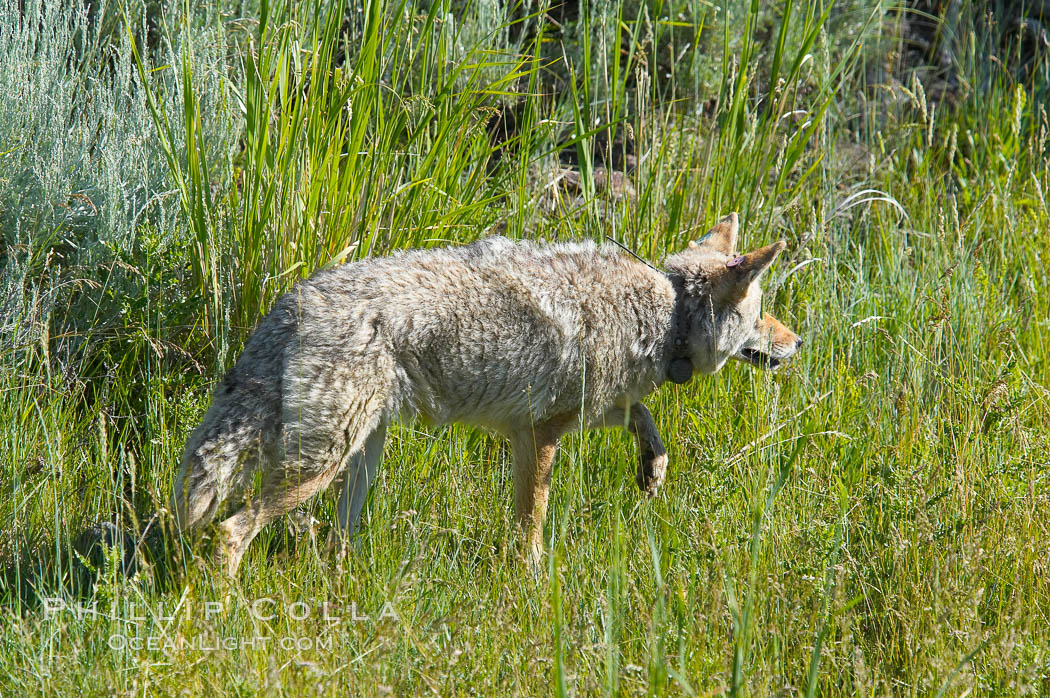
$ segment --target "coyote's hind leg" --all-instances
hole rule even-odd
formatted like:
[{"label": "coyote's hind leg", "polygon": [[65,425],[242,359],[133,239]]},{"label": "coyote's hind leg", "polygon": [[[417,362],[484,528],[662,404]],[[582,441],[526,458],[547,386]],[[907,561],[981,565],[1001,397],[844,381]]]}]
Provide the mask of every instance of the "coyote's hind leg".
[{"label": "coyote's hind leg", "polygon": [[291,510],[328,486],[337,472],[334,468],[299,481],[289,481],[271,486],[237,512],[219,524],[219,538],[216,551],[217,562],[226,574],[231,577],[235,575],[243,556],[252,540],[268,523]]},{"label": "coyote's hind leg", "polygon": [[356,357],[354,363],[333,369],[332,365],[317,358],[316,353],[303,352],[287,361],[283,380],[282,425],[278,463],[272,468],[262,469],[257,490],[239,511],[220,524],[219,560],[229,575],[233,575],[250,542],[267,524],[325,489],[341,472],[353,455],[365,449],[366,443],[385,421],[392,377],[383,356],[371,356],[366,360]]},{"label": "coyote's hind leg", "polygon": [[220,524],[220,541],[217,553],[219,563],[231,577],[235,574],[241,559],[251,541],[269,522],[286,513],[328,487],[342,471],[351,453],[359,452],[365,447],[366,435],[373,435],[380,423],[380,415],[377,410],[359,416],[354,426],[331,429],[327,438],[322,438],[314,428],[307,438],[301,438],[294,427],[286,427],[285,452],[295,456],[285,456],[279,467],[264,472],[259,493],[240,510]]},{"label": "coyote's hind leg", "polygon": [[336,528],[333,532],[332,543],[346,542],[355,536],[364,504],[371,486],[374,481],[382,456],[386,433],[386,425],[382,422],[366,440],[362,450],[350,457],[347,466],[343,471],[337,486],[340,493],[338,504]]}]

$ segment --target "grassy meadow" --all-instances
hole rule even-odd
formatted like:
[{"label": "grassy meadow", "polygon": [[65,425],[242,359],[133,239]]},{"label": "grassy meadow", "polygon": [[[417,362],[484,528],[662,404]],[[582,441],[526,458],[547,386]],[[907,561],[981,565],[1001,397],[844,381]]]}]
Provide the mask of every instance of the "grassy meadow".
[{"label": "grassy meadow", "polygon": [[[1050,80],[1045,19],[1015,3],[935,3],[585,0],[567,3],[484,0],[358,0],[338,1],[0,0],[0,654],[0,695],[682,695],[1033,696],[1050,694]],[[336,502],[327,494],[262,532],[231,583],[205,556],[179,547],[125,575],[119,547],[84,557],[73,549],[82,531],[102,521],[128,532],[166,524],[165,506],[184,441],[207,407],[210,391],[275,298],[316,269],[402,248],[464,243],[492,234],[551,240],[613,238],[657,264],[731,211],[740,211],[742,244],[790,243],[766,281],[766,308],[807,339],[798,356],[774,374],[731,362],[720,374],[666,387],[646,400],[669,451],[670,470],[658,498],[643,501],[634,484],[635,446],[623,429],[570,434],[557,457],[547,527],[547,568],[534,575],[515,553],[508,449],[495,436],[464,427],[394,426],[364,516],[361,546],[343,557],[325,546]]]}]

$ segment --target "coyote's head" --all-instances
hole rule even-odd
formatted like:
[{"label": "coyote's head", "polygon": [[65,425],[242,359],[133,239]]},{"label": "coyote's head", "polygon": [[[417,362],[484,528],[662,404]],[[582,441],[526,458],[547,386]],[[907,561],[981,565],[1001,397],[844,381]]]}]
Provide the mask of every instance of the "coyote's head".
[{"label": "coyote's head", "polygon": [[787,244],[782,240],[741,256],[736,255],[734,249],[739,226],[737,214],[733,213],[722,220],[702,238],[666,260],[666,268],[682,294],[678,314],[683,350],[697,372],[712,373],[718,371],[730,357],[764,368],[774,368],[797,351],[803,340],[769,314],[762,312],[760,278]]}]

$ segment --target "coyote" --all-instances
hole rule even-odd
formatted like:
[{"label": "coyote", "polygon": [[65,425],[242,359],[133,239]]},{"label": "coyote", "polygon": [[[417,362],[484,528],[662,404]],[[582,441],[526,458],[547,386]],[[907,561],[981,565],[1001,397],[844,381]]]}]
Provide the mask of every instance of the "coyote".
[{"label": "coyote", "polygon": [[465,246],[401,252],[320,271],[282,296],[254,331],[237,363],[219,384],[203,421],[189,437],[174,486],[172,506],[179,530],[198,529],[222,513],[216,554],[223,569],[232,576],[252,539],[268,523],[339,480],[337,530],[344,541],[352,537],[380,461],[387,425],[396,417],[416,417],[433,424],[464,422],[496,431],[508,438],[512,451],[515,510],[530,561],[540,560],[553,457],[560,437],[571,429],[623,425],[635,436],[639,450],[636,483],[643,493],[654,496],[664,479],[668,458],[651,416],[640,400],[666,381],[686,383],[695,372],[714,374],[730,357],[771,369],[794,354],[803,340],[771,316],[760,312],[759,278],[787,244],[780,241],[739,257],[734,252],[739,220],[734,213],[723,219],[704,237],[665,259],[665,272],[631,258],[614,245],[589,242],[542,244],[491,237]]}]

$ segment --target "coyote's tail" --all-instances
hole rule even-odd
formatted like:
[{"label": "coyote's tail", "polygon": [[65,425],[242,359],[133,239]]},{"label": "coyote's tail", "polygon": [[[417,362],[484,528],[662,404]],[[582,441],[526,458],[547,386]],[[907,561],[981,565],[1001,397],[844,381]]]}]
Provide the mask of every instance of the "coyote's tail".
[{"label": "coyote's tail", "polygon": [[187,530],[204,525],[213,519],[225,500],[244,491],[264,459],[273,457],[280,428],[280,402],[279,373],[267,381],[246,379],[236,366],[225,378],[217,391],[203,420],[187,441],[172,493],[172,508],[179,530]]}]

